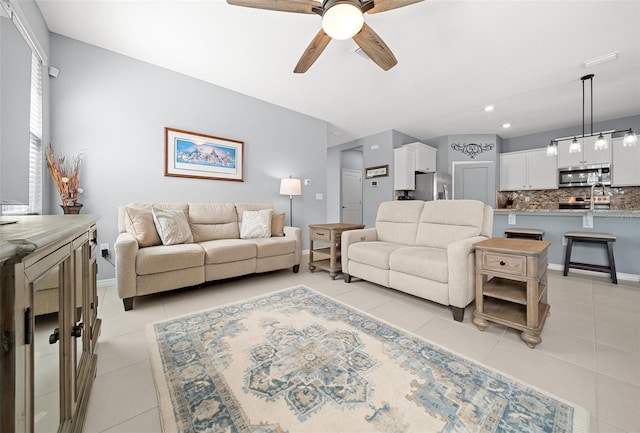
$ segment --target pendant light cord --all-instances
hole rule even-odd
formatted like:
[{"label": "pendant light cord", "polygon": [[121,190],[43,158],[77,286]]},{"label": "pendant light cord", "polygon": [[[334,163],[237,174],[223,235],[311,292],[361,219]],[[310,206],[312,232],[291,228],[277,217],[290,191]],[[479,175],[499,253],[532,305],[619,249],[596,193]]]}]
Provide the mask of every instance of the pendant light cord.
[{"label": "pendant light cord", "polygon": [[591,75],[589,79],[590,81],[590,88],[591,86],[590,95],[590,106],[591,104],[590,113],[590,132],[592,137],[593,135],[593,79],[593,75]]}]

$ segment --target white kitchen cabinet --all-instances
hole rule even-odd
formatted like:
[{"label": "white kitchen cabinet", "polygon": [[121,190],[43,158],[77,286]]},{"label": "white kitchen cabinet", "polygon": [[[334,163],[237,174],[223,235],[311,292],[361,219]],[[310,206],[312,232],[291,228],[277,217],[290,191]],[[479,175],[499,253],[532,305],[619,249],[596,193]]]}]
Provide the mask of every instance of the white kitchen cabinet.
[{"label": "white kitchen cabinet", "polygon": [[436,157],[437,149],[422,143],[416,142],[402,146],[415,149],[415,171],[427,173],[436,171]]},{"label": "white kitchen cabinet", "polygon": [[612,186],[640,186],[640,145],[629,147],[624,147],[622,142],[624,137],[620,137],[612,140],[612,166],[611,170],[612,176]]},{"label": "white kitchen cabinet", "polygon": [[394,190],[415,190],[415,174],[416,154],[415,149],[407,146],[403,146],[398,148],[394,149]]},{"label": "white kitchen cabinet", "polygon": [[500,189],[504,191],[554,189],[558,188],[557,162],[557,158],[548,156],[545,148],[526,151],[506,153],[500,155]]},{"label": "white kitchen cabinet", "polygon": [[608,148],[603,150],[595,150],[595,142],[598,136],[591,136],[577,139],[581,144],[581,152],[569,153],[569,148],[573,138],[565,140],[558,141],[558,168],[572,167],[595,164],[607,164],[611,163],[612,147],[612,141],[611,134],[603,134],[609,144]]}]

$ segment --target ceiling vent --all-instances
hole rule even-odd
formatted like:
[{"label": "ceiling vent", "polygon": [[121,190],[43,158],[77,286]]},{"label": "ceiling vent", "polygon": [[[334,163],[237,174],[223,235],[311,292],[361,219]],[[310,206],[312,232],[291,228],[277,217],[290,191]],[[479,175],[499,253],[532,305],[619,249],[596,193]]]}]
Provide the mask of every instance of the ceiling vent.
[{"label": "ceiling vent", "polygon": [[616,60],[619,57],[620,51],[617,51],[610,53],[588,60],[581,63],[582,68],[585,69],[600,64]]}]

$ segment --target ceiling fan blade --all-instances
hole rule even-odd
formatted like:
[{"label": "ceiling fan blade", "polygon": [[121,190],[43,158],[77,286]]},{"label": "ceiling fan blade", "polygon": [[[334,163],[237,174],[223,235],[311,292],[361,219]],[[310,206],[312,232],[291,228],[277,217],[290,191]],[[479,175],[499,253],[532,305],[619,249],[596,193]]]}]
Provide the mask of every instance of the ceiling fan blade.
[{"label": "ceiling fan blade", "polygon": [[366,54],[372,60],[385,71],[390,69],[397,64],[397,60],[389,48],[375,32],[365,22],[360,32],[352,37],[355,41]]},{"label": "ceiling fan blade", "polygon": [[326,34],[321,28],[320,30],[311,42],[305,51],[294,69],[294,73],[305,73],[317,59],[331,40],[331,37]]},{"label": "ceiling fan blade", "polygon": [[315,7],[317,8],[321,7],[321,3],[313,0],[227,0],[227,3],[232,5],[246,7],[270,10],[300,13],[306,13],[311,14],[318,13],[311,10]]},{"label": "ceiling fan blade", "polygon": [[423,1],[424,0],[374,0],[374,7],[366,11],[370,14],[372,14],[389,10],[395,9],[406,6]]}]

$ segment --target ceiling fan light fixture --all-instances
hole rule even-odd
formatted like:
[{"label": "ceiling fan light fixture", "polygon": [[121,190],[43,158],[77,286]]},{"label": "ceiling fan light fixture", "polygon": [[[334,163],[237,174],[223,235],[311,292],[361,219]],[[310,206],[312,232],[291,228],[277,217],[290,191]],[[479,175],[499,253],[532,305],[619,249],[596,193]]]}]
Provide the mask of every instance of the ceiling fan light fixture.
[{"label": "ceiling fan light fixture", "polygon": [[334,39],[341,40],[350,39],[362,29],[364,22],[363,11],[353,3],[348,1],[335,3],[324,12],[322,19],[322,27],[325,33]]}]

